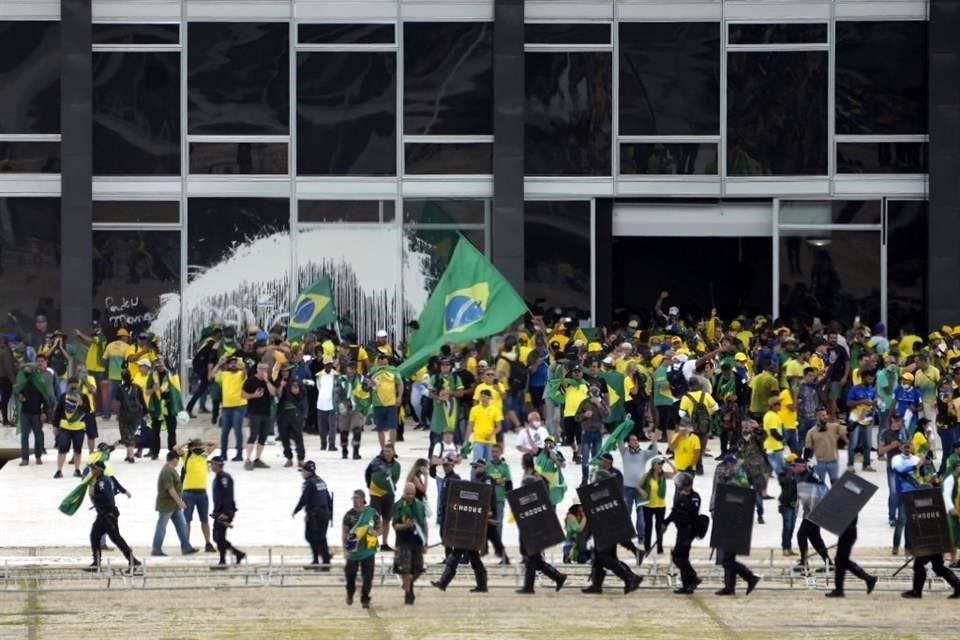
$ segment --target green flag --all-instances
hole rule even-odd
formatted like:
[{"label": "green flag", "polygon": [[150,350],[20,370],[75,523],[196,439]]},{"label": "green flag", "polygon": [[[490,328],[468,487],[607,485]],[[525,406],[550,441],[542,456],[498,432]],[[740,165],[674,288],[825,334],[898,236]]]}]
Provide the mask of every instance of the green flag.
[{"label": "green flag", "polygon": [[588,463],[592,466],[597,466],[599,463],[600,454],[610,452],[617,448],[618,443],[623,442],[632,431],[635,423],[630,416],[627,416],[607,437],[604,441],[601,447],[601,452]]},{"label": "green flag", "polygon": [[322,326],[333,324],[335,320],[335,310],[333,302],[331,280],[327,277],[322,277],[301,292],[292,308],[288,324],[287,334],[288,340],[298,340],[306,333]]},{"label": "green flag", "polygon": [[526,312],[526,305],[520,296],[492,264],[467,240],[460,237],[450,262],[430,296],[418,320],[420,327],[409,337],[409,350],[411,354],[399,368],[404,377],[412,375],[447,342],[459,343],[491,336],[501,331]]},{"label": "green flag", "polygon": [[625,415],[624,396],[626,395],[625,388],[625,375],[614,370],[601,372],[600,377],[606,382],[610,414],[605,422],[609,424],[618,424],[624,419]]}]

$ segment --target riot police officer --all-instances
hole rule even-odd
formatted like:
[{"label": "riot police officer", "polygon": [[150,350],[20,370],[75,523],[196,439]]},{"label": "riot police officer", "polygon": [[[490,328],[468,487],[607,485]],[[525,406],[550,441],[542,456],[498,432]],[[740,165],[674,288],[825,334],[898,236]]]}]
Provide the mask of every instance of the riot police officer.
[{"label": "riot police officer", "polygon": [[[293,518],[302,509],[306,511],[305,528],[305,537],[311,547],[312,555],[312,563],[306,568],[314,570],[329,571],[331,556],[327,543],[326,534],[333,513],[333,502],[332,497],[324,481],[316,475],[316,464],[312,461],[306,461],[300,470],[303,479],[302,492],[300,499],[293,512]],[[322,566],[320,562],[321,556],[323,560]]]},{"label": "riot police officer", "polygon": [[679,568],[681,577],[681,586],[673,592],[677,594],[692,594],[701,582],[689,559],[690,550],[695,534],[701,503],[701,498],[698,493],[693,490],[693,476],[688,473],[679,473],[674,480],[678,491],[671,514],[664,520],[664,528],[672,522],[677,528],[676,542],[671,554],[674,564]]},{"label": "riot police officer", "polygon": [[131,550],[119,531],[118,526],[119,511],[116,506],[115,496],[120,493],[124,493],[128,498],[132,495],[122,486],[116,478],[105,475],[106,464],[100,459],[91,466],[90,471],[92,475],[91,486],[91,499],[97,515],[90,533],[90,538],[93,560],[88,570],[96,571],[100,568],[101,554],[101,539],[105,534],[123,554],[131,568],[140,566],[141,562],[134,557]]}]

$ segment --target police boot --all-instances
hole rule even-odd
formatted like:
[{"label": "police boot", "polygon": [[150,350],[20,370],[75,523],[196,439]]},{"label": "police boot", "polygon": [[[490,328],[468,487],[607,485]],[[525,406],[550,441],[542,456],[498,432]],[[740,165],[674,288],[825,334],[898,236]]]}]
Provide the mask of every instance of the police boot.
[{"label": "police boot", "polygon": [[487,572],[485,568],[475,569],[476,586],[469,591],[472,593],[480,593],[487,592]]},{"label": "police boot", "polygon": [[960,580],[954,572],[948,569],[947,569],[940,575],[954,591],[949,597],[951,599],[960,599]]},{"label": "police boot", "polygon": [[447,562],[445,565],[444,571],[439,579],[430,583],[435,587],[444,592],[455,575],[457,563]]},{"label": "police boot", "polygon": [[536,570],[528,562],[525,567],[523,587],[516,590],[516,593],[521,594],[535,594],[534,586]]},{"label": "police boot", "polygon": [[353,447],[353,451],[352,458],[355,460],[360,460],[361,456],[359,452],[360,450],[360,446],[358,445],[354,445]]},{"label": "police boot", "polygon": [[552,565],[545,563],[542,571],[544,575],[555,583],[555,590],[558,591],[562,588],[567,578],[565,574],[561,573],[555,568]]}]

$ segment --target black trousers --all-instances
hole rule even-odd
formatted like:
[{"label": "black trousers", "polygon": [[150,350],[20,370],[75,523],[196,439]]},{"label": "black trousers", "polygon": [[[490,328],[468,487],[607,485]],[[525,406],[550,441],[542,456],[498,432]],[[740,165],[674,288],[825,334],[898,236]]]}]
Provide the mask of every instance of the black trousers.
[{"label": "black trousers", "polygon": [[232,545],[227,539],[227,524],[215,517],[212,532],[212,537],[219,553],[219,558],[221,563],[225,563],[226,552],[232,549],[236,551]]},{"label": "black trousers", "polygon": [[192,413],[195,405],[202,396],[210,390],[211,383],[207,375],[201,375],[199,377],[197,390],[196,390],[189,400],[185,408],[188,413]]},{"label": "black trousers", "polygon": [[960,591],[960,579],[949,569],[945,566],[942,554],[935,554],[937,555],[915,557],[913,567],[913,590],[918,593],[922,592],[927,576],[926,565],[929,563],[934,574],[942,578],[956,591]]},{"label": "black trousers", "polygon": [[607,570],[609,570],[626,583],[632,579],[634,575],[627,565],[618,559],[616,555],[617,544],[613,546],[605,549],[599,549],[595,548],[592,558],[591,571],[591,582],[594,587],[602,587],[606,574]]},{"label": "black trousers", "polygon": [[736,578],[739,576],[742,580],[747,581],[753,578],[754,574],[743,564],[736,560],[736,555],[719,549],[718,553],[722,554],[722,558],[721,565],[724,571],[724,588],[728,590],[735,589]]},{"label": "black trousers", "polygon": [[318,563],[321,557],[324,564],[329,564],[331,557],[329,550],[326,536],[326,532],[329,525],[329,520],[324,520],[312,517],[308,514],[306,521],[305,532],[305,537],[311,548],[314,565]]},{"label": "black trousers", "polygon": [[692,532],[688,532],[683,530],[678,530],[677,539],[671,554],[672,561],[678,568],[680,572],[682,586],[686,588],[693,587],[698,580],[698,576],[691,564],[689,558],[693,537]]},{"label": "black trousers", "polygon": [[318,410],[317,415],[318,427],[322,446],[331,449],[335,449],[335,440],[338,429],[338,415],[332,410]]},{"label": "black trousers", "polygon": [[843,591],[845,576],[848,571],[860,579],[865,579],[867,574],[863,570],[858,564],[850,559],[852,548],[857,539],[856,518],[852,524],[844,531],[838,539],[835,560],[835,589]]},{"label": "black trousers", "polygon": [[122,553],[129,563],[132,559],[132,553],[130,548],[120,533],[118,527],[118,514],[102,514],[98,513],[90,531],[90,541],[94,564],[99,564],[101,559],[101,539],[105,535],[111,540]]},{"label": "black trousers", "polygon": [[533,590],[537,570],[541,572],[554,582],[558,582],[561,577],[560,572],[550,564],[545,561],[542,553],[538,553],[531,555],[525,555],[524,589],[529,591]]},{"label": "black trousers", "polygon": [[[150,456],[158,456],[161,446],[161,435],[162,427],[164,423],[160,420],[151,420],[151,435],[152,439],[151,443],[150,452]],[[164,419],[167,429],[167,446],[168,450],[173,450],[177,443],[176,432],[177,421],[175,416],[168,416]]]},{"label": "black trousers", "polygon": [[12,394],[13,384],[9,377],[0,376],[0,417],[5,425],[8,421],[8,407]]},{"label": "black trousers", "polygon": [[652,538],[654,531],[653,525],[655,520],[656,526],[656,544],[658,553],[663,553],[663,546],[662,542],[665,507],[652,507],[643,506],[644,532],[644,549],[645,553],[649,553],[651,549]]},{"label": "black trousers", "polygon": [[283,455],[287,460],[291,460],[293,456],[293,451],[291,448],[291,441],[292,439],[296,452],[297,460],[301,461],[305,459],[305,451],[303,433],[303,417],[295,410],[287,410],[278,414],[277,421],[279,436],[283,449]]},{"label": "black trousers", "polygon": [[477,586],[481,588],[486,588],[487,582],[487,571],[477,551],[455,548],[450,549],[444,562],[445,568],[439,582],[445,586],[449,584],[455,576],[458,567],[464,558],[468,560],[474,573]]},{"label": "black trousers", "polygon": [[356,578],[359,569],[362,581],[361,588],[361,602],[369,602],[372,586],[375,563],[375,553],[363,559],[359,560],[348,559],[345,566],[346,589],[348,596],[353,596],[356,590]]},{"label": "black trousers", "polygon": [[493,546],[495,553],[498,557],[503,557],[505,554],[505,548],[502,542],[501,535],[495,523],[488,522],[487,529],[487,539]]},{"label": "black trousers", "polygon": [[826,546],[821,535],[821,528],[806,519],[803,519],[798,529],[797,534],[798,546],[800,554],[800,562],[803,564],[808,564],[808,543],[813,546],[814,550],[825,562],[829,560]]}]

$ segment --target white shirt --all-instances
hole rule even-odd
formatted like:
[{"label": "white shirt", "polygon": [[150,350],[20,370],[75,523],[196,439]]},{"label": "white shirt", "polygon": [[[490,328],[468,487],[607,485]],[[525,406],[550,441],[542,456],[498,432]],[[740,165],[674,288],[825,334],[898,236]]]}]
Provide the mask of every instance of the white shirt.
[{"label": "white shirt", "polygon": [[334,407],[333,393],[336,374],[334,372],[328,373],[321,371],[316,375],[316,382],[318,393],[316,409],[320,411],[332,411]]},{"label": "white shirt", "polygon": [[441,440],[435,443],[431,451],[431,458],[436,457],[440,458],[441,462],[448,454],[455,456],[459,455],[460,449],[452,442],[448,444]]},{"label": "white shirt", "polygon": [[545,427],[541,425],[540,427],[534,428],[530,425],[522,427],[518,434],[516,443],[517,449],[526,452],[543,448],[545,440],[550,434]]}]

